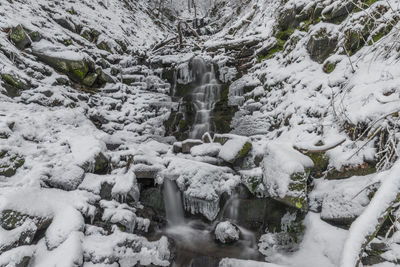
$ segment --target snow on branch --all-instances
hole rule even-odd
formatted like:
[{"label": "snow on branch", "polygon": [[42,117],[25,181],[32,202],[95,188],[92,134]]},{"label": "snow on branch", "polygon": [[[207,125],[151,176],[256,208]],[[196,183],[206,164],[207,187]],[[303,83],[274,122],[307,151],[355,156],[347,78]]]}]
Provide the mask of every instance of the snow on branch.
[{"label": "snow on branch", "polygon": [[343,138],[338,141],[334,142],[334,143],[321,146],[306,146],[301,147],[298,145],[294,145],[293,148],[298,151],[305,154],[308,153],[322,153],[330,150],[333,149],[342,144],[346,141],[346,138]]},{"label": "snow on branch", "polygon": [[358,267],[363,253],[369,242],[374,238],[389,214],[393,206],[398,200],[400,196],[400,161],[398,160],[391,170],[381,173],[383,182],[368,206],[360,216],[354,221],[349,230],[349,234],[344,246],[342,254],[340,267]]}]

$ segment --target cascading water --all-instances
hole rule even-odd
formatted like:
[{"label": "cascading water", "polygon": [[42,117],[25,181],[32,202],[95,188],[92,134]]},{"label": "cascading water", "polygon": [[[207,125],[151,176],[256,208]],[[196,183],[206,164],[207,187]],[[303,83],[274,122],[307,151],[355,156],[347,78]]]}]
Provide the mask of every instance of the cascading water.
[{"label": "cascading water", "polygon": [[175,182],[165,178],[164,183],[164,203],[166,212],[166,216],[167,220],[170,225],[179,225],[184,223],[184,214],[182,205],[182,201],[180,192]]},{"label": "cascading water", "polygon": [[213,64],[208,68],[205,60],[199,57],[197,57],[192,60],[192,77],[194,77],[196,81],[197,87],[193,89],[192,95],[192,99],[196,113],[195,112],[194,124],[190,132],[189,137],[192,138],[201,138],[203,134],[210,131],[211,129],[210,115],[215,105],[220,99],[220,89],[221,87],[216,78]]}]

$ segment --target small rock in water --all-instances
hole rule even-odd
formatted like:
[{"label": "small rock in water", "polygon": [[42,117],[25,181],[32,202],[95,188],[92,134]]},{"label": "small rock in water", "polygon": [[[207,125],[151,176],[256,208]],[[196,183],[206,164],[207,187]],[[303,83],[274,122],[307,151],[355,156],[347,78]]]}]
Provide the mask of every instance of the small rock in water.
[{"label": "small rock in water", "polygon": [[226,222],[220,222],[217,226],[215,230],[216,241],[217,240],[222,243],[226,244],[228,243],[232,243],[238,240],[239,240],[240,231],[238,227],[228,221],[224,221]]}]

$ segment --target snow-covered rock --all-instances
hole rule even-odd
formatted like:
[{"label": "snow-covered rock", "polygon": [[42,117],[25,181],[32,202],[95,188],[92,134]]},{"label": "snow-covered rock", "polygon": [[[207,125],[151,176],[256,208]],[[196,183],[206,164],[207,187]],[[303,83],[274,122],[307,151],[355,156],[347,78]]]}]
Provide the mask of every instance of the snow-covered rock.
[{"label": "snow-covered rock", "polygon": [[231,243],[236,241],[239,240],[240,232],[239,228],[237,226],[233,224],[228,221],[226,221],[218,223],[215,229],[215,236],[218,241],[225,244],[226,243]]}]

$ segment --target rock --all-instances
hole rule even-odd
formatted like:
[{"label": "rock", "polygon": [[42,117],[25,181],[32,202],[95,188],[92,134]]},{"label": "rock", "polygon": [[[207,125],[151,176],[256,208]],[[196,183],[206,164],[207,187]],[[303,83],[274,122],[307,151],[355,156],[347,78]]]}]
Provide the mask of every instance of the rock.
[{"label": "rock", "polygon": [[242,137],[240,138],[233,138],[227,141],[222,147],[218,155],[218,157],[229,163],[234,163],[238,160],[244,158],[251,149],[252,147],[251,141],[250,143],[247,138]]},{"label": "rock", "polygon": [[18,246],[31,245],[34,239],[34,237],[37,231],[37,228],[35,224],[31,220],[27,220],[20,226],[14,229],[7,231],[2,230],[4,229],[0,229],[1,234],[4,235],[4,239],[1,241],[6,241],[0,243],[0,253],[2,253]]},{"label": "rock", "polygon": [[285,9],[282,11],[281,12],[278,19],[278,25],[279,29],[284,31],[293,26],[296,22],[296,10],[293,8],[289,8],[291,9]]},{"label": "rock", "polygon": [[31,86],[24,82],[20,79],[16,77],[11,74],[10,74],[5,73],[1,74],[1,80],[5,83],[1,84],[6,88],[7,92],[7,95],[11,97],[15,97],[20,95],[20,91],[22,90],[26,90],[30,89]]},{"label": "rock", "polygon": [[227,134],[215,134],[213,140],[214,143],[221,143],[219,144],[224,145],[228,140],[232,139],[232,136]]},{"label": "rock", "polygon": [[163,193],[161,189],[159,188],[151,187],[153,188],[148,188],[141,191],[140,196],[140,201],[145,207],[149,207],[153,209],[157,214],[161,216],[165,215],[165,210]]},{"label": "rock", "polygon": [[192,156],[203,156],[214,157],[218,155],[221,149],[221,145],[218,143],[205,143],[191,148],[190,152]]},{"label": "rock", "polygon": [[309,41],[307,45],[307,49],[310,55],[311,59],[319,63],[321,63],[332,53],[333,53],[336,48],[338,41],[337,37],[328,35],[326,32],[326,29],[322,28],[319,32],[312,36],[311,36]]},{"label": "rock", "polygon": [[72,80],[78,83],[83,83],[87,75],[92,71],[93,67],[93,63],[88,61],[87,59],[77,60],[71,60],[59,57],[54,56],[50,54],[48,55],[44,54],[43,52],[33,51],[33,54],[38,57],[39,60],[49,65],[55,69],[65,74]]},{"label": "rock", "polygon": [[191,148],[195,146],[203,144],[204,143],[200,140],[194,139],[188,139],[182,142],[182,153],[190,153]]},{"label": "rock", "polygon": [[96,80],[98,76],[96,73],[90,73],[84,78],[82,83],[87,86],[90,87],[92,87]]},{"label": "rock", "polygon": [[216,240],[224,244],[228,244],[233,243],[238,240],[239,240],[240,232],[239,228],[235,225],[229,222],[230,221],[224,221],[226,222],[221,222],[217,224],[215,231]]},{"label": "rock", "polygon": [[31,44],[31,41],[29,37],[21,25],[16,26],[18,27],[12,28],[10,36],[10,39],[18,49],[22,50],[27,47]]},{"label": "rock", "polygon": [[182,152],[182,142],[175,142],[173,145],[173,153],[177,154]]},{"label": "rock", "polygon": [[363,176],[377,172],[376,171],[376,167],[372,164],[368,163],[364,163],[359,165],[353,166],[343,166],[339,169],[341,170],[333,169],[329,171],[328,171],[325,177],[327,179],[345,179],[354,176]]},{"label": "rock", "polygon": [[108,158],[101,152],[95,157],[93,162],[89,162],[85,163],[82,167],[85,171],[86,172],[91,172],[97,174],[105,174],[108,172],[109,162],[109,158]]},{"label": "rock", "polygon": [[0,223],[1,227],[7,230],[11,230],[21,226],[25,223],[25,221],[29,219],[30,220],[36,225],[38,231],[47,229],[47,228],[50,224],[52,220],[52,218],[42,217],[36,216],[32,216],[18,212],[19,211],[7,210],[3,210],[0,215]]},{"label": "rock", "polygon": [[207,133],[204,133],[202,137],[202,141],[205,143],[210,143],[214,142],[211,140],[213,140],[210,134],[211,133],[205,132]]},{"label": "rock", "polygon": [[353,221],[363,212],[364,208],[360,203],[354,201],[345,197],[346,196],[332,194],[325,197],[322,204],[321,215],[321,219],[333,225],[346,228],[350,226]]},{"label": "rock", "polygon": [[10,177],[14,175],[16,173],[17,169],[21,167],[24,163],[25,162],[24,158],[12,152],[3,150],[4,151],[0,151],[0,176]]},{"label": "rock", "polygon": [[55,167],[51,172],[51,176],[43,180],[47,185],[53,188],[56,188],[64,190],[69,191],[75,190],[80,185],[84,178],[84,170],[80,167],[76,165],[71,165],[66,168],[59,167]]},{"label": "rock", "polygon": [[333,23],[337,23],[337,24],[343,21],[353,10],[355,6],[351,1],[344,1],[339,4],[340,5],[335,5],[333,8],[329,6],[325,9],[322,12],[323,20],[329,22]]},{"label": "rock", "polygon": [[155,179],[160,170],[161,169],[156,166],[154,166],[142,164],[135,164],[133,168],[136,178],[137,179]]}]

